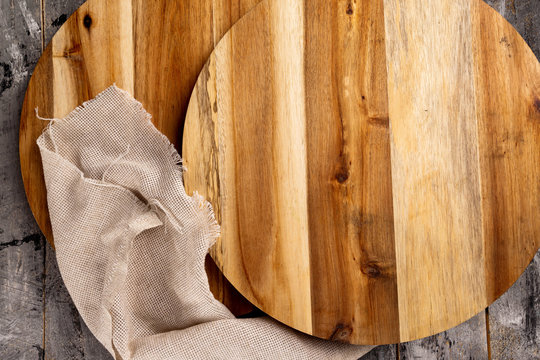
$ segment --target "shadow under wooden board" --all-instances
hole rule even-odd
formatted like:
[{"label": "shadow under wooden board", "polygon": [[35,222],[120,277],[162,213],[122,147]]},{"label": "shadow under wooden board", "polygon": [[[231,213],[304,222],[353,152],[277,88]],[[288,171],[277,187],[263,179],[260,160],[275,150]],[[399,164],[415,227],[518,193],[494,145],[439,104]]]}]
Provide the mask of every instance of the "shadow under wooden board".
[{"label": "shadow under wooden board", "polygon": [[[182,128],[189,97],[197,77],[215,44],[234,22],[252,8],[259,0],[190,0],[186,1],[100,0],[88,0],[63,25],[54,36],[42,55],[29,83],[21,115],[19,146],[22,174],[27,197],[33,213],[43,233],[52,246],[53,239],[47,207],[46,193],[39,151],[35,141],[48,123],[36,118],[34,109],[38,106],[41,117],[61,118],[85,101],[90,99],[114,83],[133,94],[153,117],[152,122],[180,149]],[[211,288],[215,296],[239,316],[254,309],[226,280],[211,260],[206,263]]]},{"label": "shadow under wooden board", "polygon": [[540,245],[540,64],[518,33],[496,12],[480,0],[389,0],[361,1],[265,0],[238,22],[220,41],[200,75],[188,108],[184,131],[183,154],[188,171],[185,178],[187,192],[197,191],[211,201],[223,232],[210,254],[234,286],[255,305],[278,320],[310,335],[360,344],[379,344],[409,341],[447,330],[477,314],[507,290],[529,264]]}]

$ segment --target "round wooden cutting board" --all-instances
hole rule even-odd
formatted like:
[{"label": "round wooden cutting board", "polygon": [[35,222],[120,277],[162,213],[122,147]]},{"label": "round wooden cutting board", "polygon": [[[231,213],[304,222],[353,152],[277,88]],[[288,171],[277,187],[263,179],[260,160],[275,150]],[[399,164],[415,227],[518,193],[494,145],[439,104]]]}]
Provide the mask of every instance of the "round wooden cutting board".
[{"label": "round wooden cutting board", "polygon": [[310,335],[360,344],[379,344],[418,339],[450,328],[474,316],[508,289],[530,262],[540,245],[540,64],[518,33],[496,12],[480,0],[372,0],[342,1],[310,0],[265,0],[236,24],[218,45],[198,78],[188,109],[183,138],[183,154],[188,171],[184,177],[188,194],[196,190],[212,202],[223,233],[211,254],[232,284],[254,304],[278,320]]},{"label": "round wooden cutting board", "polygon": [[[38,106],[40,116],[62,118],[83,102],[92,98],[114,83],[134,96],[153,117],[153,122],[177,147],[181,149],[181,132],[189,98],[198,75],[214,46],[235,21],[257,4],[259,0],[89,0],[76,11],[62,26],[48,45],[34,71],[28,87],[22,111],[20,130],[20,158],[22,175],[29,204],[40,227],[49,242],[53,243],[40,155],[36,140],[48,123],[37,119],[34,110]],[[211,260],[207,266],[211,289],[219,300],[223,301],[235,314],[242,314],[251,310],[252,306],[239,295],[224,279]]]}]

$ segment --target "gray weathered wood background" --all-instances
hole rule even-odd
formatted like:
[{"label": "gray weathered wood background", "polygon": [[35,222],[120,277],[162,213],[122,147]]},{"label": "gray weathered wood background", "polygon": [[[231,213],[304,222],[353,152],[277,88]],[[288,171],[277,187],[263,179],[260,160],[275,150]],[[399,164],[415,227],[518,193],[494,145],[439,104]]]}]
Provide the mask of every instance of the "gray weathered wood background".
[{"label": "gray weathered wood background", "polygon": [[[44,47],[70,14],[81,4],[84,0],[0,0],[0,360],[41,359],[112,359],[87,329],[72,302],[60,277],[54,253],[41,234],[27,205],[19,169],[18,136],[20,110],[28,80]],[[363,359],[540,359],[540,251],[524,274],[508,292],[488,309],[460,326],[435,336],[408,343],[378,347]],[[488,0],[489,4],[513,24],[540,58],[540,0]]]}]

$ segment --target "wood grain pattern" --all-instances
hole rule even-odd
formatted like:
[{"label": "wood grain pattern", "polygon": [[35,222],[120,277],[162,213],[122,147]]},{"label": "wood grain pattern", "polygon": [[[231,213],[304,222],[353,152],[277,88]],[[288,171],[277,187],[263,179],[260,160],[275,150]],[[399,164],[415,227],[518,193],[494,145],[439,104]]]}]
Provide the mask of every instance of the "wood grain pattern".
[{"label": "wood grain pattern", "polygon": [[[352,19],[341,3],[310,2],[320,8],[301,7],[302,2],[270,2],[257,7],[256,12],[241,20],[239,27],[255,31],[253,39],[246,37],[244,30],[234,31],[220,44],[198,82],[187,117],[191,122],[184,135],[184,148],[210,157],[194,161],[186,155],[186,185],[195,182],[205,186],[197,189],[211,200],[221,221],[223,238],[231,237],[247,240],[228,243],[225,250],[219,241],[212,254],[237,288],[255,304],[265,304],[264,311],[288,324],[293,323],[302,331],[311,332],[311,322],[329,337],[335,336],[348,341],[350,328],[365,329],[365,337],[391,340],[393,335],[386,330],[397,318],[395,271],[393,267],[393,239],[386,225],[391,222],[388,126],[386,110],[383,28],[382,17],[373,25],[366,15],[375,16],[382,13],[382,2],[366,3]],[[356,271],[350,272],[350,264],[340,264],[341,254],[355,251],[364,280],[351,295],[347,306],[342,306],[340,288],[355,285]],[[312,53],[303,58],[299,36],[305,31],[326,33],[334,18],[342,19],[341,26],[335,25],[329,39],[313,36]],[[356,324],[347,323],[357,310],[355,306],[362,300],[368,309],[369,302],[386,298],[387,305],[376,308],[370,320],[359,316]],[[318,322],[309,315],[322,311],[338,312],[344,323],[338,327]],[[343,160],[339,169],[332,165],[325,169],[307,168],[307,153],[317,163],[327,158]],[[334,73],[316,72],[316,64],[310,62],[326,61],[339,72],[340,84],[332,85]],[[329,14],[320,22],[302,26],[303,11]],[[333,258],[317,247],[315,235],[322,244],[329,236],[335,240],[327,244],[333,247]],[[323,197],[328,191],[335,202],[355,202],[358,207],[351,210],[347,206],[328,208],[333,202]],[[312,213],[334,213],[325,224],[326,216],[312,216],[318,221],[307,223],[308,206]],[[365,161],[353,165],[346,163],[363,153],[364,146],[375,148],[365,154]],[[338,43],[344,57],[332,57],[332,38]],[[347,144],[335,129],[342,121],[347,128]],[[248,98],[254,101],[231,104],[226,94],[234,94],[236,98]],[[326,261],[341,267],[339,275],[327,272]],[[344,176],[350,176],[363,184],[362,188],[347,185]],[[320,180],[322,175],[329,182],[308,185],[307,179]],[[314,100],[304,105],[300,99],[321,96],[325,101]],[[348,248],[342,250],[341,236],[350,237]],[[215,122],[234,119],[234,126],[222,126]],[[367,55],[357,63],[358,47]],[[362,108],[355,106],[363,98],[370,98]],[[359,92],[353,87],[357,81],[365,84]],[[334,107],[333,113],[325,110],[326,100]],[[303,119],[308,116],[312,121],[308,124],[290,119]],[[254,162],[244,162],[253,154],[260,154]],[[313,73],[301,71],[304,64],[314,69]],[[257,241],[265,232],[272,241]],[[291,183],[287,178],[304,179],[304,183]],[[226,200],[216,198],[220,190],[226,195]],[[349,47],[342,39],[352,38],[353,45]],[[312,237],[309,249],[307,235],[308,227]],[[348,95],[347,80],[355,94]],[[212,107],[220,93],[224,94],[216,106]],[[303,87],[308,82],[320,87]],[[370,165],[379,171],[365,171]],[[310,282],[310,273],[319,280]],[[252,196],[255,191],[259,195],[255,202]],[[244,69],[256,66],[249,74]],[[264,111],[271,106],[272,114]],[[342,233],[333,233],[337,227]],[[297,55],[277,56],[284,53]]]},{"label": "wood grain pattern", "polygon": [[310,253],[314,333],[321,337],[373,344],[394,342],[398,337],[395,324],[399,323],[398,314],[394,241],[387,96],[386,83],[383,1],[340,2],[306,1],[305,67],[306,109],[307,174]]},{"label": "wood grain pattern", "polygon": [[[52,233],[49,221],[40,157],[35,141],[47,124],[35,118],[34,108],[38,106],[41,116],[61,118],[83,102],[93,97],[113,83],[133,94],[153,116],[153,122],[178,148],[182,139],[181,131],[189,97],[198,74],[221,34],[229,28],[235,20],[256,4],[257,0],[238,0],[225,2],[221,0],[195,1],[161,1],[155,2],[123,0],[114,1],[90,0],[84,4],[64,23],[45,50],[29,83],[22,111],[19,142],[22,174],[28,201],[37,221],[48,240],[53,243]],[[240,313],[249,312],[252,308],[228,283],[213,264],[209,261],[207,269],[211,282],[211,288],[218,298]]]},{"label": "wood grain pattern", "polygon": [[[515,30],[502,17],[490,18],[487,11],[482,11],[488,5],[478,2],[472,12],[476,17],[474,22],[475,58],[476,105],[479,130],[479,146],[484,238],[492,240],[485,243],[487,297],[494,299],[502,295],[519,276],[531,261],[539,245],[540,232],[540,67],[537,62],[531,61],[535,56]],[[483,29],[488,23],[493,31],[486,35]],[[506,61],[493,62],[495,57]]]},{"label": "wood grain pattern", "polygon": [[[437,333],[465,321],[485,308],[516,280],[540,245],[539,163],[538,114],[539,63],[519,35],[497,13],[480,1],[445,1],[424,3],[418,0],[350,1],[263,1],[233,27],[216,48],[200,76],[191,99],[184,131],[185,182],[188,192],[196,190],[211,200],[222,227],[222,236],[210,254],[236,288],[258,307],[285,324],[320,337],[365,344],[407,341]],[[520,134],[519,143],[496,136],[498,132]],[[501,163],[490,160],[502,145]],[[513,60],[508,61],[507,47],[512,48]],[[500,41],[504,33],[509,46]]]},{"label": "wood grain pattern", "polygon": [[[469,0],[432,2],[426,4],[416,1],[385,0],[387,38],[388,90],[390,119],[392,131],[392,175],[398,279],[400,325],[400,338],[405,339],[420,338],[456,325],[476,314],[485,305],[484,259],[481,226],[477,128],[475,118],[475,94],[471,37],[471,12]],[[429,26],[425,26],[424,18],[430,18]],[[460,270],[453,270],[457,261]]]}]

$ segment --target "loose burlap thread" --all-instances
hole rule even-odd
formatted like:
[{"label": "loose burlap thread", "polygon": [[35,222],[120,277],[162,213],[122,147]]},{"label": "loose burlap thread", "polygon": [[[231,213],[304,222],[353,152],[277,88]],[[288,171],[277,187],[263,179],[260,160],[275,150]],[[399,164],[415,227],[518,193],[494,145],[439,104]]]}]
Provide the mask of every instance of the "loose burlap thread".
[{"label": "loose burlap thread", "polygon": [[63,119],[54,119],[37,141],[42,158],[49,210],[60,272],[73,301],[90,330],[116,359],[356,359],[368,352],[372,347],[350,345],[317,339],[293,330],[267,317],[248,319],[236,319],[227,308],[215,299],[210,291],[204,267],[204,260],[209,248],[219,234],[219,227],[214,218],[211,206],[199,195],[187,196],[183,184],[180,156],[166,138],[152,124],[151,117],[130,94],[113,85]]}]

